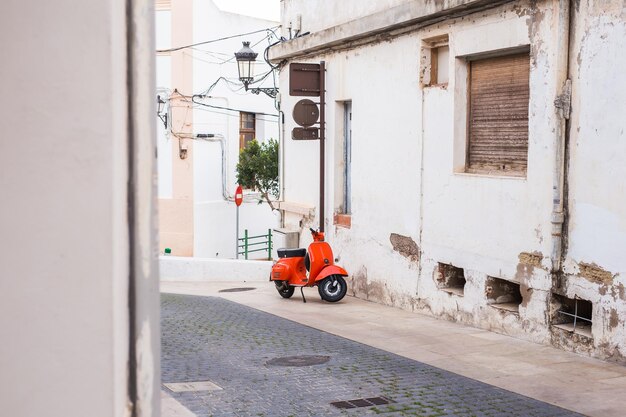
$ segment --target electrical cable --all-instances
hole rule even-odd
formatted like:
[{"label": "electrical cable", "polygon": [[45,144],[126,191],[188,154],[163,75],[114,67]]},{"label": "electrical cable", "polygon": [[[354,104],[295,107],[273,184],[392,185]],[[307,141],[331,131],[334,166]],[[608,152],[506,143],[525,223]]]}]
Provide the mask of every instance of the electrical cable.
[{"label": "electrical cable", "polygon": [[238,34],[216,39],[196,43],[173,48],[166,49],[156,50],[157,53],[172,52],[178,51],[184,49],[206,44],[213,43],[221,41],[250,35],[258,33],[269,30],[276,29],[280,27],[280,25],[274,27],[262,29],[246,33]]},{"label": "electrical cable", "polygon": [[[238,112],[251,112],[248,110],[238,109],[226,107],[210,105],[208,104],[199,102],[195,100],[196,96],[201,98],[204,96],[200,95],[194,95],[190,97],[192,101],[195,104],[206,107],[218,109],[231,111]],[[278,118],[280,116],[277,114],[272,114],[260,112],[255,112],[255,114],[258,114],[266,116],[274,117]]]},{"label": "electrical cable", "polygon": [[[251,48],[253,48],[258,45],[262,42],[267,39],[269,40],[271,36],[267,36],[267,35],[252,45]],[[227,63],[232,61],[237,58],[234,55],[229,58],[219,63],[221,64]],[[202,50],[198,48],[194,48],[194,50],[201,51],[203,51]],[[272,33],[274,33],[274,36],[276,36],[274,31],[272,29]],[[271,29],[268,28],[267,30],[270,31]],[[223,54],[226,55],[228,54]]]}]

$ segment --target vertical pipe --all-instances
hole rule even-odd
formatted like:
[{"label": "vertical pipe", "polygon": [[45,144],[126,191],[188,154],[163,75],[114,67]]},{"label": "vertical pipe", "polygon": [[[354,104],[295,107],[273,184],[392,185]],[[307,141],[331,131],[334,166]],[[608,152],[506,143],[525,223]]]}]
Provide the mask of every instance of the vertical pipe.
[{"label": "vertical pipe", "polygon": [[565,197],[565,174],[567,161],[565,159],[567,143],[567,136],[569,112],[569,104],[562,106],[563,100],[569,100],[568,81],[569,67],[570,31],[570,0],[559,0],[558,40],[556,70],[556,87],[560,89],[555,102],[557,118],[557,124],[555,140],[555,160],[553,180],[553,209],[551,218],[552,228],[552,248],[551,252],[552,264],[552,272],[558,272],[562,270],[563,243],[563,235],[565,215],[564,201]]},{"label": "vertical pipe", "polygon": [[[421,93],[420,126],[421,139],[420,148],[420,175],[419,188],[420,192],[419,199],[419,226],[418,245],[420,252],[420,260],[422,256],[423,240],[424,218],[424,180],[425,172],[424,165],[425,157],[424,159],[425,149],[425,129],[424,125],[425,121],[425,90],[423,87],[420,92]],[[418,272],[415,284],[415,295],[419,297],[419,287],[422,274],[423,262],[418,262]]]},{"label": "vertical pipe", "polygon": [[268,229],[268,260],[271,260],[272,258],[272,254],[271,256],[272,250],[272,229]]},{"label": "vertical pipe", "polygon": [[324,233],[324,226],[325,220],[324,216],[325,196],[325,61],[321,61],[320,65],[320,138],[320,186],[319,231]]},{"label": "vertical pipe", "polygon": [[[285,201],[285,136],[285,122],[284,113],[281,109],[279,112],[279,147],[280,151],[279,156],[279,162],[280,172],[279,170],[280,194],[279,201]],[[282,216],[281,221],[281,227],[284,227],[284,216]]]}]

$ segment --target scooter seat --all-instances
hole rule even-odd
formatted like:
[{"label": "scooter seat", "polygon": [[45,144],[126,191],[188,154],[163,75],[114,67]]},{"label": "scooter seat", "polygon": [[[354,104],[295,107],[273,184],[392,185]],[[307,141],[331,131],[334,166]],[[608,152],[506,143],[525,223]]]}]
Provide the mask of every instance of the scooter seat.
[{"label": "scooter seat", "polygon": [[277,249],[277,253],[280,259],[281,258],[303,257],[307,254],[306,253],[306,249],[304,248],[291,249],[281,248],[282,249]]}]

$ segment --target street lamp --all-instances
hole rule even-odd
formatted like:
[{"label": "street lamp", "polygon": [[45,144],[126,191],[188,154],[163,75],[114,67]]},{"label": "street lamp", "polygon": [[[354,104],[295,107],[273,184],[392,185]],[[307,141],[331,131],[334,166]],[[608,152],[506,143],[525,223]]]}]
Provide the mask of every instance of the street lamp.
[{"label": "street lamp", "polygon": [[254,79],[254,64],[258,55],[250,47],[250,42],[244,41],[243,44],[243,48],[234,54],[238,64],[239,80],[243,83],[245,90],[257,95],[262,92],[272,98],[275,98],[278,92],[278,88],[249,88],[249,85],[253,83]]},{"label": "street lamp", "polygon": [[157,95],[157,115],[164,124],[164,128],[167,129],[167,113],[163,113],[165,102],[160,96],[161,95]]}]

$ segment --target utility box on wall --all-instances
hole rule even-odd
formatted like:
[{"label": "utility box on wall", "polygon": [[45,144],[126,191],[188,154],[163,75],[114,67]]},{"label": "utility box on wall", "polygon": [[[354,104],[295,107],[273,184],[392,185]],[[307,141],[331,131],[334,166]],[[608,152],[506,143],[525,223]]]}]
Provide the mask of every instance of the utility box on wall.
[{"label": "utility box on wall", "polygon": [[285,228],[277,228],[273,230],[273,238],[272,259],[278,259],[277,250],[282,248],[289,249],[298,248],[299,244],[299,231]]}]

